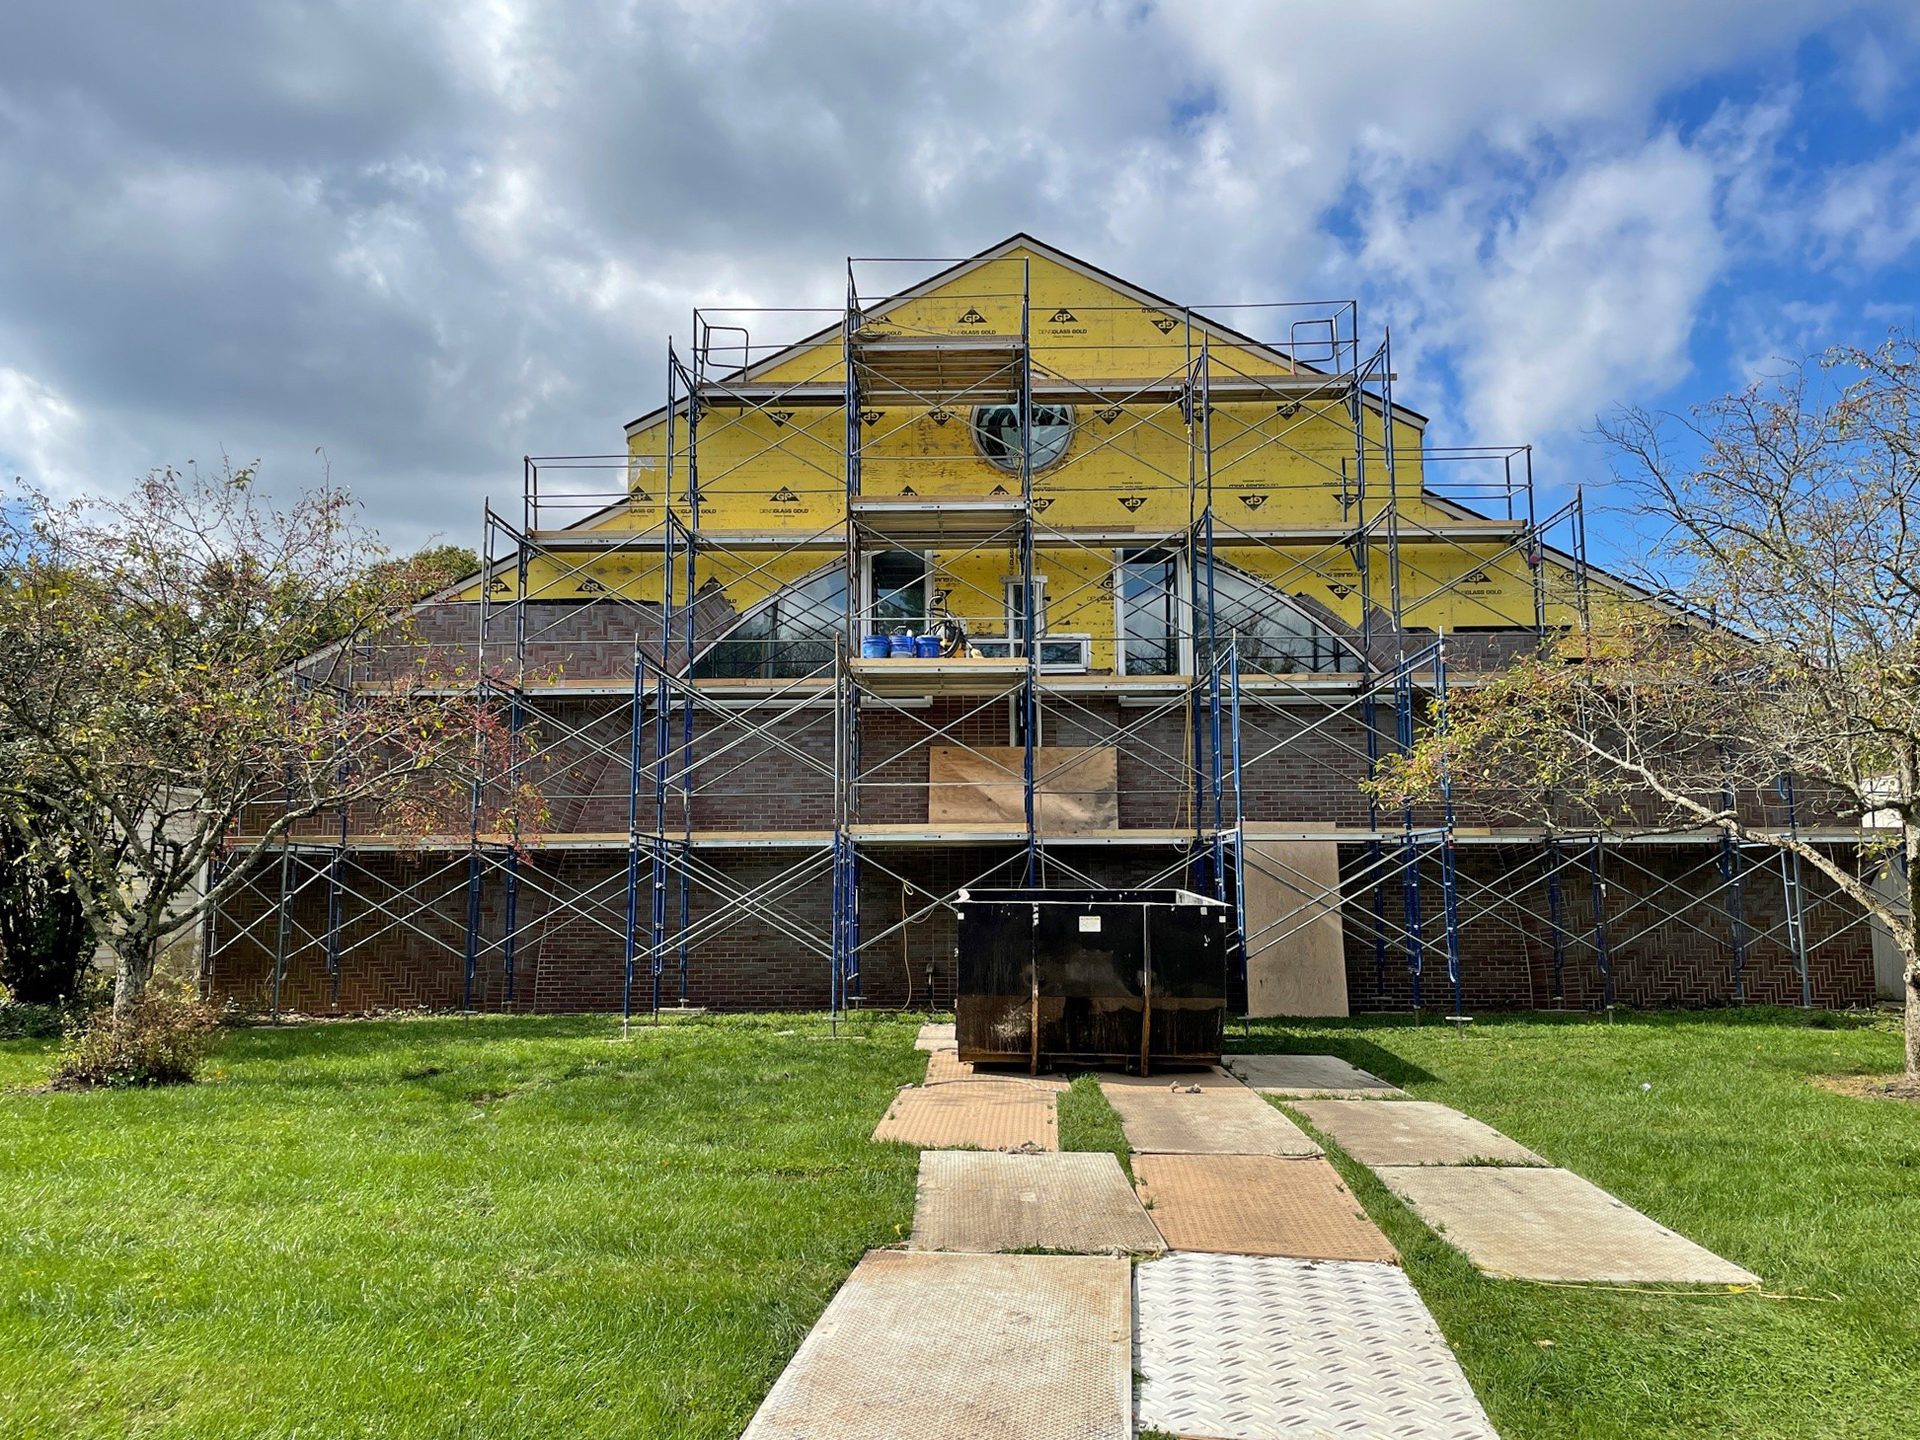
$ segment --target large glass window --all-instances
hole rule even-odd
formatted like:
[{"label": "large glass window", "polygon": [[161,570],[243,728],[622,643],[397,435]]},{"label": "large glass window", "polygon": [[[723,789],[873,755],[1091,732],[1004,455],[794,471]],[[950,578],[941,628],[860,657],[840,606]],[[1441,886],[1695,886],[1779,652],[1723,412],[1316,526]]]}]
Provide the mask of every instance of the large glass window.
[{"label": "large glass window", "polygon": [[[1020,470],[1020,421],[1018,405],[999,404],[976,406],[973,418],[973,429],[976,443],[985,459],[1000,469],[1017,474]],[[1073,411],[1069,405],[1037,404],[1032,407],[1029,450],[1032,470],[1037,472],[1059,461],[1067,451],[1073,431]]]},{"label": "large glass window", "polygon": [[720,679],[759,678],[796,678],[824,670],[833,664],[835,640],[845,626],[847,599],[844,569],[835,567],[778,594],[753,611],[695,661],[692,671],[695,678]]},{"label": "large glass window", "polygon": [[1122,670],[1128,675],[1168,675],[1178,673],[1180,625],[1179,561],[1177,552],[1165,550],[1122,551],[1118,579],[1120,595]]},{"label": "large glass window", "polygon": [[[1357,654],[1275,588],[1218,563],[1214,568],[1212,630],[1222,656],[1229,641],[1237,642],[1240,671],[1250,674],[1354,672],[1360,668]],[[1195,629],[1206,632],[1205,616],[1200,616]]]},{"label": "large glass window", "polygon": [[928,614],[928,569],[925,556],[917,552],[901,551],[883,551],[871,555],[868,612],[871,630],[876,633],[888,633],[904,623],[917,633],[924,629]]}]

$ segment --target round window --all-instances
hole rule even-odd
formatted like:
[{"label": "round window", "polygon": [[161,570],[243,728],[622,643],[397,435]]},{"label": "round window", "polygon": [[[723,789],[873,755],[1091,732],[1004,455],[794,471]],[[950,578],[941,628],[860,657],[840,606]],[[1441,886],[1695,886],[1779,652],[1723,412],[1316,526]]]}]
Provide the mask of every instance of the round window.
[{"label": "round window", "polygon": [[[976,406],[973,418],[973,431],[975,442],[983,457],[1000,469],[1014,473],[1020,470],[1020,420],[1018,406],[1006,404]],[[1057,463],[1067,452],[1073,432],[1073,412],[1069,405],[1039,404],[1032,407],[1028,451],[1032,470],[1039,471]]]}]

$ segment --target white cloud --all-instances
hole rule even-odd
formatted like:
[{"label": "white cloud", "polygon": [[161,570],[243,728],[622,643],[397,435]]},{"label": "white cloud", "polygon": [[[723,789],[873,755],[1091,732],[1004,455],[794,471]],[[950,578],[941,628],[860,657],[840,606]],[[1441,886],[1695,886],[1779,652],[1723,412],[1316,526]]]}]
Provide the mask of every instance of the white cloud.
[{"label": "white cloud", "polygon": [[19,474],[42,486],[64,490],[76,488],[84,478],[77,468],[81,459],[79,413],[57,391],[34,377],[14,368],[0,366],[0,464],[11,474]]},{"label": "white cloud", "polygon": [[1920,134],[1908,136],[1896,149],[1877,158],[1838,170],[1829,179],[1812,214],[1812,228],[1825,245],[1828,262],[1877,266],[1901,259],[1920,242]]}]

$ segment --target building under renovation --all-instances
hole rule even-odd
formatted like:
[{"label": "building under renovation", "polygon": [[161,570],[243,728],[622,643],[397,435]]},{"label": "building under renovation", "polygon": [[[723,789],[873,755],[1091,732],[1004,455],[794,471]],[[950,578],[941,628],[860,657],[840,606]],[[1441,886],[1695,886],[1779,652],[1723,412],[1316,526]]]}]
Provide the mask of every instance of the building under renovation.
[{"label": "building under renovation", "polygon": [[[951,1005],[956,899],[969,888],[1182,887],[1231,906],[1230,989],[1252,1014],[1872,1001],[1872,938],[1859,910],[1783,854],[1700,834],[1550,834],[1444,799],[1408,812],[1372,804],[1360,784],[1377,756],[1410,743],[1445,694],[1584,621],[1593,595],[1625,586],[1588,566],[1579,494],[1535,484],[1529,449],[1428,447],[1423,416],[1396,400],[1391,352],[1348,301],[1193,307],[1152,294],[1023,235],[960,262],[850,260],[844,304],[823,311],[697,311],[686,345],[669,347],[662,404],[627,425],[625,453],[527,460],[519,495],[485,509],[482,573],[422,607],[411,642],[346,655],[334,683],[379,683],[427,651],[458,658],[512,715],[501,783],[537,783],[545,813],[515,834],[473,826],[430,844],[371,833],[350,814],[310,823],[205,936],[208,985],[246,1004],[318,1011],[410,1006],[535,1010]],[[1752,802],[1821,843],[1855,847],[1860,834],[1798,813],[1785,786]]]}]

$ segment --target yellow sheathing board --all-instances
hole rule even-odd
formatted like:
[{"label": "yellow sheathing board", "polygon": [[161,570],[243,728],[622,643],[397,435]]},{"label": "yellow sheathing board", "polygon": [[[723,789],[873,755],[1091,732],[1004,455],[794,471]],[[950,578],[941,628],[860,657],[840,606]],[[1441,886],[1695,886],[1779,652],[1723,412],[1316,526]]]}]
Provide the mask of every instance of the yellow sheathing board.
[{"label": "yellow sheathing board", "polygon": [[[1209,415],[1217,556],[1283,591],[1320,601],[1351,624],[1360,621],[1359,572],[1351,547],[1335,542],[1270,545],[1259,534],[1277,529],[1337,529],[1376,512],[1383,497],[1382,416],[1364,409],[1365,461],[1356,464],[1350,414],[1341,398],[1311,394],[1295,398],[1214,402]],[[1159,385],[1164,392],[1208,343],[1214,382],[1294,373],[1284,359],[1190,327],[1178,309],[1150,304],[1050,256],[1018,250],[961,269],[922,295],[869,310],[863,338],[1018,335],[1022,261],[1028,268],[1030,336],[1036,387]],[[1113,668],[1111,555],[1130,541],[1143,546],[1187,528],[1202,505],[1187,418],[1171,399],[1082,399],[1072,402],[1075,422],[1063,458],[1034,475],[1038,570],[1048,575],[1049,631],[1095,636],[1094,669]],[[743,613],[774,590],[833,562],[845,516],[845,420],[839,407],[772,398],[756,409],[716,405],[698,417],[699,528],[718,546],[749,532],[812,548],[777,558],[765,550],[703,560],[697,584],[720,583]],[[1409,527],[1452,522],[1450,511],[1423,498],[1420,426],[1398,415],[1393,420],[1401,516],[1401,581],[1409,623],[1444,627],[1528,625],[1534,620],[1533,573],[1504,537],[1458,543],[1409,537]],[[976,445],[970,404],[890,399],[861,414],[863,494],[978,497],[1018,489],[1018,478],[991,465]],[[662,588],[659,560],[625,552],[536,557],[528,576],[528,598],[659,600]],[[628,438],[637,502],[585,523],[585,529],[624,532],[661,523],[668,491],[683,522],[689,465],[688,420],[679,418],[670,472],[665,419],[637,428]],[[935,553],[935,589],[982,634],[1004,633],[1004,580],[1015,564],[1003,548]],[[842,341],[838,329],[756,371],[754,383],[837,392],[844,382]],[[1388,588],[1384,543],[1373,552],[1372,594],[1384,609]],[[1098,540],[1074,545],[1048,531],[1105,532]],[[1565,594],[1570,578],[1547,566],[1550,593]],[[496,600],[514,594],[511,573],[492,585]],[[1548,619],[1565,620],[1568,609],[1554,600]]]}]

